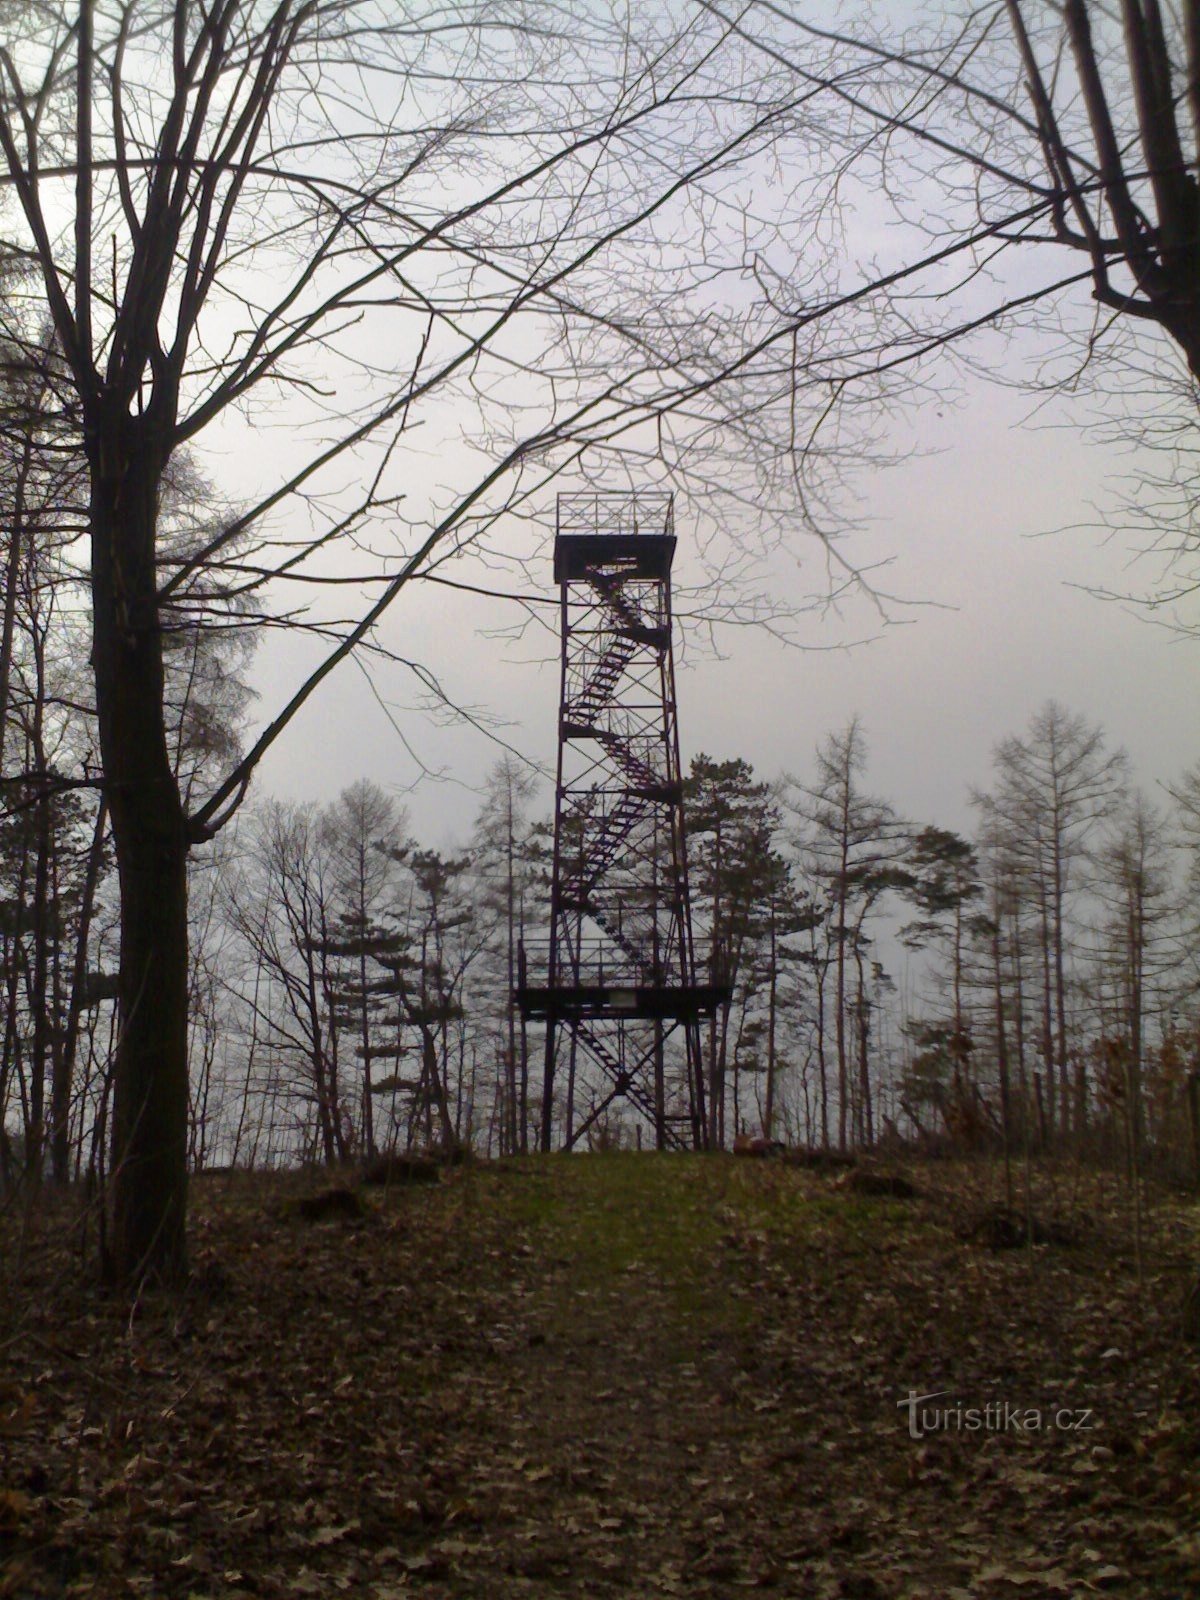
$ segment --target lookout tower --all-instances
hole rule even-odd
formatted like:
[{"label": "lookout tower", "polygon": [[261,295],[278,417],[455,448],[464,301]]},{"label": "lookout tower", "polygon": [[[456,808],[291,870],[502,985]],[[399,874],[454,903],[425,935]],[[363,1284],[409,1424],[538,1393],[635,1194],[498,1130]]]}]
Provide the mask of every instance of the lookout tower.
[{"label": "lookout tower", "polygon": [[522,949],[517,1000],[524,1018],[546,1022],[541,1145],[549,1151],[558,1133],[568,1149],[582,1137],[622,1097],[649,1123],[657,1148],[701,1147],[706,1140],[699,1021],[729,999],[724,987],[697,984],[690,916],[673,659],[670,574],[676,543],[669,492],[567,494],[559,496],[553,570],[561,592],[561,688],[549,942],[546,950]]}]

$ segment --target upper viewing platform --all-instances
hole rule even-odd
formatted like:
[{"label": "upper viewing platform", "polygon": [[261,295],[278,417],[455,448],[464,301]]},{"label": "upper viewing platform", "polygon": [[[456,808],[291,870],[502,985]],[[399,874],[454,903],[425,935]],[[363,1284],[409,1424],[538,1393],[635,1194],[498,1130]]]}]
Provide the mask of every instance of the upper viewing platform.
[{"label": "upper viewing platform", "polygon": [[560,583],[587,576],[589,571],[616,561],[642,577],[667,578],[675,550],[672,493],[664,491],[634,492],[583,492],[558,495],[554,566],[555,580]]}]

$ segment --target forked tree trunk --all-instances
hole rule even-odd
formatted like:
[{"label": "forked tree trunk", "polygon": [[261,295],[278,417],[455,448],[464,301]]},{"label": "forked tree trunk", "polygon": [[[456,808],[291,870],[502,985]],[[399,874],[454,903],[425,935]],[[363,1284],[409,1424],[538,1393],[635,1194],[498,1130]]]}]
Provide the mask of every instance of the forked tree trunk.
[{"label": "forked tree trunk", "polygon": [[188,844],[184,813],[166,742],[163,712],[163,650],[156,596],[155,533],[161,455],[133,434],[148,427],[148,419],[123,417],[100,427],[90,441],[94,669],[101,750],[121,892],[120,1030],[115,1053],[112,1158],[114,1188],[113,1267],[122,1284],[180,1281],[186,1271],[187,1026],[188,956],[186,863]]}]

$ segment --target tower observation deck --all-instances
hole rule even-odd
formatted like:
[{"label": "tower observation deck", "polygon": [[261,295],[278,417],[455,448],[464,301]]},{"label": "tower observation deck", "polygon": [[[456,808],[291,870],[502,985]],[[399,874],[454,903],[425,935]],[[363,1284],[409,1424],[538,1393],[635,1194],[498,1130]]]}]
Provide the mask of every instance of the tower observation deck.
[{"label": "tower observation deck", "polygon": [[689,900],[673,655],[670,576],[676,543],[670,493],[571,493],[558,497],[554,571],[561,593],[561,686],[549,940],[521,947],[516,999],[525,1019],[544,1022],[546,1030],[541,1145],[571,1147],[596,1127],[619,1099],[648,1127],[658,1148],[701,1147],[706,1139],[699,1023],[730,999],[727,987],[697,983]]}]

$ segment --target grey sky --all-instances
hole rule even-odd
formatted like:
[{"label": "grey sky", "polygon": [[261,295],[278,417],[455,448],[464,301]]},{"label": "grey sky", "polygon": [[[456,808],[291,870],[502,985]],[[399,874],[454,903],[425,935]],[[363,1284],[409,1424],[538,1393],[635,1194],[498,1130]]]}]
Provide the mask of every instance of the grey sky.
[{"label": "grey sky", "polygon": [[[1193,638],[1180,638],[1069,586],[1145,593],[1158,575],[1150,563],[1134,564],[1120,538],[1105,544],[1094,524],[1129,484],[1134,462],[1082,432],[1096,405],[1089,397],[1063,398],[1033,426],[1020,426],[1033,403],[1013,389],[969,377],[952,404],[932,399],[896,415],[881,444],[904,464],[858,471],[840,511],[851,532],[843,552],[895,597],[882,615],[859,597],[839,615],[804,614],[793,631],[808,649],[785,649],[767,635],[736,626],[718,630],[715,659],[700,631],[681,628],[679,685],[683,751],[746,756],[764,776],[806,769],[814,743],[858,712],[871,748],[870,784],[910,816],[969,827],[968,785],[987,783],[989,750],[1051,696],[1105,726],[1113,743],[1128,747],[1139,779],[1151,794],[1196,759],[1200,722],[1194,710],[1200,611],[1192,601]],[[443,844],[464,837],[497,747],[476,729],[435,725],[417,709],[421,687],[399,666],[366,662],[385,713],[358,664],[343,664],[272,751],[256,780],[256,792],[325,800],[362,775],[404,794],[421,836]],[[419,584],[401,596],[379,635],[388,648],[431,669],[453,699],[497,719],[496,734],[548,769],[553,763],[557,674],[553,636],[535,628],[514,640],[499,633],[522,616],[513,606]],[[809,257],[792,255],[795,235],[780,234],[777,266],[796,271],[789,293],[807,284],[851,286],[872,275],[872,262],[908,260],[932,247],[923,222],[942,204],[941,169],[908,196],[908,223],[899,227],[864,175],[839,189],[844,237],[838,250],[814,234]],[[405,455],[405,492],[434,503],[439,485],[470,483],[479,459],[464,445],[472,420],[439,401]],[[1020,245],[968,289],[973,310],[1078,268],[1074,257]],[[798,527],[753,579],[797,606],[825,584],[820,545]],[[271,635],[254,667],[265,713],[277,708],[321,654],[312,640]],[[1005,378],[1029,377],[1054,334],[1051,316],[1009,347],[994,337],[971,349]],[[788,189],[812,154],[801,140],[785,160],[782,185],[765,165],[737,179],[763,206],[790,204]],[[524,572],[492,571],[497,585],[554,596],[548,551]],[[697,582],[699,530],[679,506],[679,587]],[[298,452],[302,444],[276,422],[254,444]],[[903,5],[876,14],[909,20],[923,8],[945,16],[952,8]],[[747,282],[732,270],[720,292],[745,293]],[[1089,314],[1086,287],[1074,300],[1084,332]],[[478,564],[446,574],[478,582]],[[858,11],[821,5],[806,16]],[[502,394],[522,398],[502,371]],[[387,529],[376,527],[372,537],[386,549]],[[246,440],[226,440],[235,458]],[[553,490],[539,509],[552,514]]]},{"label": "grey sky", "polygon": [[[895,441],[903,449],[914,432],[928,453],[887,469],[863,469],[855,513],[871,525],[845,548],[864,564],[891,559],[877,577],[882,588],[925,604],[892,606],[888,624],[859,601],[843,617],[807,615],[797,629],[811,649],[784,648],[764,632],[732,626],[718,631],[721,658],[682,627],[679,687],[683,752],[747,757],[764,776],[806,768],[816,740],[858,712],[871,746],[870,784],[913,818],[969,827],[968,784],[987,784],[990,748],[1051,696],[1104,725],[1114,744],[1125,744],[1147,791],[1176,776],[1200,754],[1200,723],[1195,707],[1200,639],[1180,637],[1070,585],[1138,589],[1155,570],[1090,529],[1077,527],[1128,484],[1110,450],[1062,427],[1018,426],[1030,402],[977,381],[958,406],[926,406]],[[271,755],[256,790],[323,800],[360,775],[405,793],[415,827],[430,841],[449,843],[469,829],[479,784],[500,751],[477,730],[436,726],[412,709],[415,685],[395,666],[374,673],[403,734],[423,762],[446,773],[442,781],[424,779],[354,664],[344,666]],[[455,698],[483,707],[509,724],[493,730],[532,760],[553,763],[557,665],[542,634],[514,642],[484,635],[514,619],[510,605],[422,587],[400,601],[387,630],[389,645],[427,663]],[[800,596],[818,584],[822,560],[812,539],[799,536],[793,551],[802,564],[780,559],[778,570]],[[274,641],[258,665],[265,688],[278,695],[305,648]],[[687,580],[689,528],[681,525],[677,573]],[[555,596],[548,556],[532,573]],[[840,641],[869,636],[868,642],[841,650]]]}]

